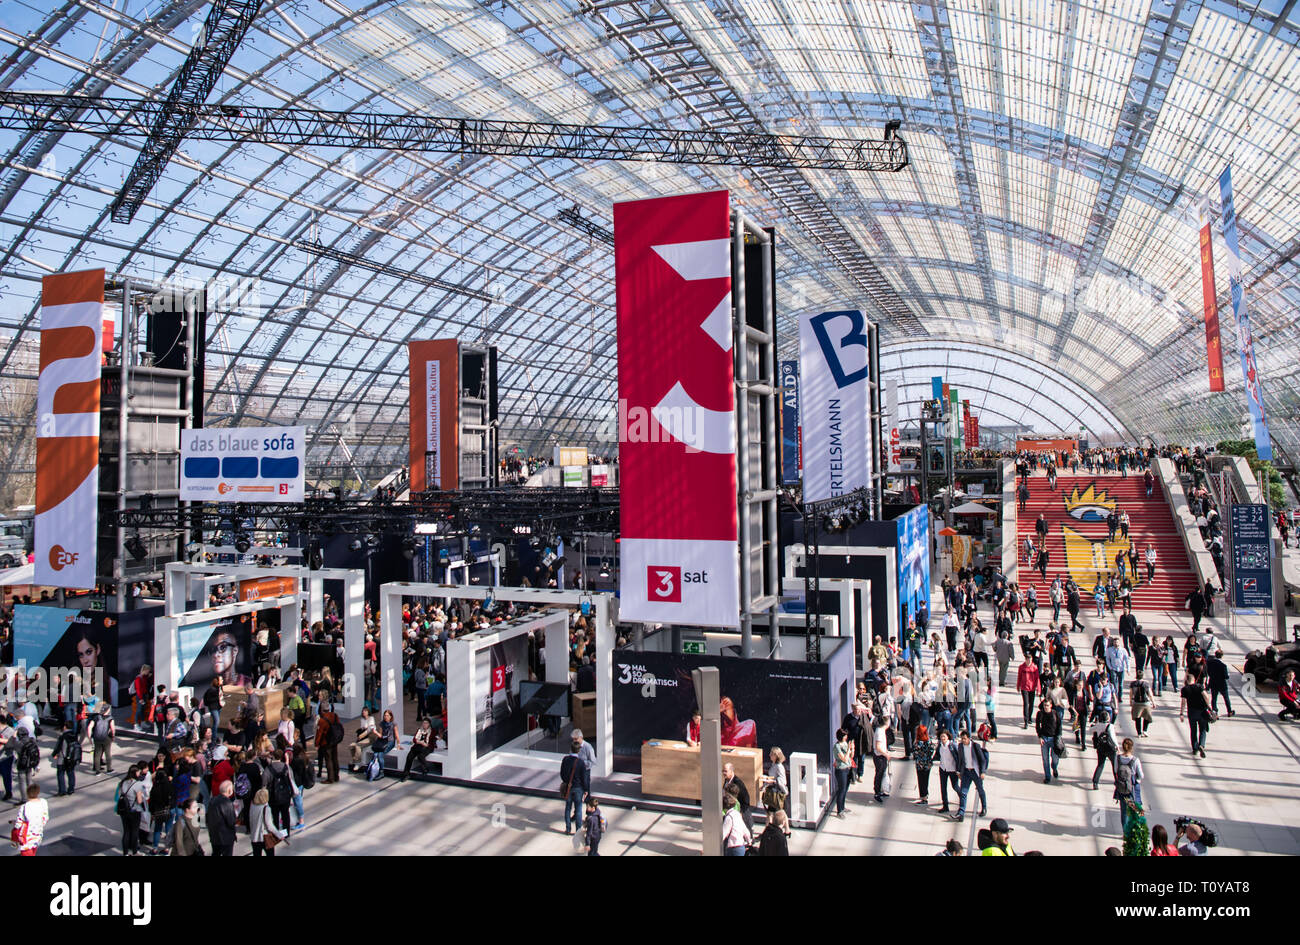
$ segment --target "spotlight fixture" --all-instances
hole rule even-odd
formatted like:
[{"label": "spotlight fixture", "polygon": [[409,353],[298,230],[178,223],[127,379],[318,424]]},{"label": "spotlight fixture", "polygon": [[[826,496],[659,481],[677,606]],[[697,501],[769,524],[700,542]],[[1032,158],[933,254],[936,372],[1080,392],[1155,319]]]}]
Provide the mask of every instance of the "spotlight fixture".
[{"label": "spotlight fixture", "polygon": [[251,546],[251,539],[247,533],[241,531],[236,534],[234,544],[235,550],[241,555],[246,553]]},{"label": "spotlight fixture", "polygon": [[310,570],[320,570],[324,564],[323,552],[320,543],[316,541],[313,541],[309,544],[307,556],[307,563]]},{"label": "spotlight fixture", "polygon": [[404,556],[408,559],[413,559],[419,547],[419,540],[413,535],[409,535],[404,538],[402,542],[402,548]]},{"label": "spotlight fixture", "polygon": [[474,565],[478,560],[477,554],[471,549],[466,549],[464,556],[464,561],[466,565]]},{"label": "spotlight fixture", "polygon": [[137,532],[128,538],[124,543],[125,548],[135,560],[142,560],[147,557],[149,552],[147,547],[142,540]]},{"label": "spotlight fixture", "polygon": [[893,119],[886,122],[884,128],[884,139],[886,141],[898,138],[898,133],[901,127],[901,121],[897,119]]},{"label": "spotlight fixture", "polygon": [[557,557],[553,550],[549,547],[547,547],[545,552],[541,557],[540,562],[542,566],[548,569],[552,567],[557,558]]},{"label": "spotlight fixture", "polygon": [[552,571],[557,571],[564,567],[567,562],[567,556],[562,555],[554,559],[550,567]]},{"label": "spotlight fixture", "polygon": [[354,552],[362,549],[363,545],[363,541],[359,538],[355,538],[349,542],[349,549]]},{"label": "spotlight fixture", "polygon": [[380,544],[381,540],[379,535],[372,533],[366,534],[365,542],[366,546],[371,549],[377,548]]},{"label": "spotlight fixture", "polygon": [[606,561],[602,560],[598,574],[601,579],[608,579],[611,575],[610,567]]}]

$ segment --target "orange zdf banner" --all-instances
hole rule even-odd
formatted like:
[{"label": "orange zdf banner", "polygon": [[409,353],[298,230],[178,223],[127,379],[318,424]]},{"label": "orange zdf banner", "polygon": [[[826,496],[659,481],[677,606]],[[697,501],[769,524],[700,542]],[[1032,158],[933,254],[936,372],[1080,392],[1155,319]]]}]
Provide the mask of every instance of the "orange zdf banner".
[{"label": "orange zdf banner", "polygon": [[96,582],[96,562],[101,353],[105,270],[50,275],[43,279],[37,412],[36,493],[34,532],[35,584],[69,588],[92,588]]},{"label": "orange zdf banner", "polygon": [[1202,200],[1200,207],[1200,227],[1199,242],[1203,291],[1203,300],[1210,392],[1224,392],[1224,377],[1212,248],[1211,226],[1209,216],[1208,200]]}]

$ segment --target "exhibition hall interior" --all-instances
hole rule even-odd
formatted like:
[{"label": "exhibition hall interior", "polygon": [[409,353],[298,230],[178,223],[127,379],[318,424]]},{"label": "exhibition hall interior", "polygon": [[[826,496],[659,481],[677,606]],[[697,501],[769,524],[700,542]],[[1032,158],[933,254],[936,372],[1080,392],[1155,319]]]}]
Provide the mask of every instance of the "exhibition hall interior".
[{"label": "exhibition hall interior", "polygon": [[7,855],[35,857],[480,855],[567,856],[1256,856],[1300,854],[1300,556],[1293,533],[1300,518],[1300,9],[1290,0],[213,0],[3,0],[0,30],[0,759]]}]

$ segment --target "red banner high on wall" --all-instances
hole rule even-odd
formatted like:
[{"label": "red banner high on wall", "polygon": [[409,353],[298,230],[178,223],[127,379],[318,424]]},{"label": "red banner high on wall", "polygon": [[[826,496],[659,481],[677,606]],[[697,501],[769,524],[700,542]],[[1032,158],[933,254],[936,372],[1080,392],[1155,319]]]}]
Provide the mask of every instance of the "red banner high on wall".
[{"label": "red banner high on wall", "polygon": [[428,489],[457,490],[459,485],[458,427],[459,423],[459,348],[456,339],[409,342],[408,347],[410,367],[410,407],[409,480],[412,493]]},{"label": "red banner high on wall", "polygon": [[77,589],[95,587],[97,570],[98,463],[105,270],[96,270],[47,276],[43,278],[36,425],[36,485],[34,531],[36,584]]},{"label": "red banner high on wall", "polygon": [[1211,392],[1224,392],[1224,378],[1212,249],[1211,227],[1209,217],[1208,200],[1202,200],[1200,207],[1200,228],[1199,241],[1203,290],[1204,315],[1210,388]]},{"label": "red banner high on wall", "polygon": [[614,207],[619,402],[620,516],[620,617],[633,621],[735,627],[739,621],[736,431],[732,339],[730,210],[727,191],[617,203]]}]

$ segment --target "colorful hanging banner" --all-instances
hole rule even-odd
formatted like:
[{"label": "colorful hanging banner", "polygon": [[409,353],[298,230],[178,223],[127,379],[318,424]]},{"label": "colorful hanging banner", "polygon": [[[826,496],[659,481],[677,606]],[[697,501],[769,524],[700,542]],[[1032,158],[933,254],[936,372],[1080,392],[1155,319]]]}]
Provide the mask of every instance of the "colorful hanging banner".
[{"label": "colorful hanging banner", "polygon": [[961,435],[958,388],[951,387],[949,391],[949,427],[948,434],[951,441],[951,449],[955,453],[961,450]]},{"label": "colorful hanging banner", "polygon": [[799,379],[798,362],[794,360],[781,360],[779,364],[781,387],[781,455],[782,485],[797,485],[800,481],[801,455],[801,439],[799,425]]},{"label": "colorful hanging banner", "polygon": [[105,270],[94,270],[45,276],[42,281],[40,349],[36,414],[36,464],[34,536],[35,584],[76,589],[92,588],[96,585],[101,371]]},{"label": "colorful hanging banner", "polygon": [[1224,378],[1212,249],[1212,240],[1208,198],[1201,200],[1199,211],[1200,230],[1199,236],[1204,313],[1210,392],[1224,392]]},{"label": "colorful hanging banner", "polygon": [[1258,457],[1262,461],[1271,461],[1273,457],[1262,392],[1253,345],[1253,332],[1244,295],[1238,233],[1229,166],[1226,166],[1219,179],[1222,210],[1223,235],[1227,251],[1227,262],[1231,297],[1237,329],[1238,346],[1245,386],[1247,404],[1252,421]]},{"label": "colorful hanging banner", "polygon": [[859,310],[844,310],[805,315],[799,322],[800,360],[800,424],[803,446],[803,500],[809,502],[832,498],[870,485],[874,468],[873,441],[870,417],[870,366],[866,341],[868,322]]},{"label": "colorful hanging banner", "polygon": [[886,430],[887,444],[887,471],[891,473],[901,472],[901,441],[899,425],[900,407],[898,396],[898,385],[896,379],[891,378],[886,384],[887,410]]}]

